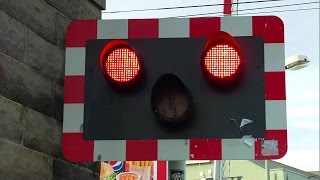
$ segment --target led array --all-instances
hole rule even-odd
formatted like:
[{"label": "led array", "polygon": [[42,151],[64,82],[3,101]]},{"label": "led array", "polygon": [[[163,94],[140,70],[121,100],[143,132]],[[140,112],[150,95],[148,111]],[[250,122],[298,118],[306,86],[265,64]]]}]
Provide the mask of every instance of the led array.
[{"label": "led array", "polygon": [[237,51],[232,47],[226,44],[220,44],[214,46],[206,52],[205,60],[204,61],[206,69],[210,72],[210,74],[216,77],[223,78],[229,77],[236,73],[237,70],[240,64],[240,58]]},{"label": "led array", "polygon": [[132,80],[138,75],[140,68],[140,64],[138,59],[135,53],[132,49],[126,48],[118,48],[110,52],[105,63],[106,72],[114,81],[119,82],[128,82]]}]

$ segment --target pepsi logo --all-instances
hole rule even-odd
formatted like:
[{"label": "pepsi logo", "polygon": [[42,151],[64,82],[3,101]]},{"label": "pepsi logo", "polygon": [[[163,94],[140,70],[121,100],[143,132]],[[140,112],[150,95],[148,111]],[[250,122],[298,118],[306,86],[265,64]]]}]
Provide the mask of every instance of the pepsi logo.
[{"label": "pepsi logo", "polygon": [[122,171],[124,166],[124,162],[122,161],[109,161],[109,163],[113,168],[115,172]]}]

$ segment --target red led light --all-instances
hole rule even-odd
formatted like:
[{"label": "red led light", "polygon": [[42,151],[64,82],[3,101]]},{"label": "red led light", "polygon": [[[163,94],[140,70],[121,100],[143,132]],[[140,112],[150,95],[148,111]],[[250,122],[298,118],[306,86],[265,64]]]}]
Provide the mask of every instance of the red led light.
[{"label": "red led light", "polygon": [[116,82],[121,83],[125,83],[130,81],[136,78],[140,72],[141,66],[140,62],[134,51],[130,48],[126,47],[121,47],[113,50],[109,52],[106,58],[105,63],[105,68],[106,72],[111,79]]},{"label": "red led light", "polygon": [[221,79],[230,77],[234,75],[239,67],[241,62],[238,52],[231,46],[227,44],[218,44],[209,49],[208,50],[205,55],[204,61],[204,65],[207,70],[212,76],[217,77]]}]

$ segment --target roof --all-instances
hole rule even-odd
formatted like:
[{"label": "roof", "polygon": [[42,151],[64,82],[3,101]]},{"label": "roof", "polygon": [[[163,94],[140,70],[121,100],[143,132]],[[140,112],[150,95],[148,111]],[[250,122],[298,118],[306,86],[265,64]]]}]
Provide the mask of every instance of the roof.
[{"label": "roof", "polygon": [[[306,176],[307,177],[313,177],[320,178],[320,176],[315,173],[308,172],[292,167],[275,161],[269,160],[269,168],[272,169],[277,169],[281,168],[286,170],[298,173]],[[265,168],[265,160],[248,160],[251,162],[263,168]]]},{"label": "roof", "polygon": [[310,171],[308,172],[319,176],[320,176],[320,171]]}]

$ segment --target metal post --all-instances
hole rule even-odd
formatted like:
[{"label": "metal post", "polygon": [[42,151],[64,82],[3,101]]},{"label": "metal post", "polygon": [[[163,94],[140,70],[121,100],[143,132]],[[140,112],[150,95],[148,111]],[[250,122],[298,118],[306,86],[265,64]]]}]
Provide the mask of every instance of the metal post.
[{"label": "metal post", "polygon": [[220,174],[219,172],[220,176],[219,178],[221,179],[219,180],[223,180],[223,174],[224,176],[223,169],[224,161],[222,160],[220,160],[220,169],[219,167]]},{"label": "metal post", "polygon": [[238,10],[239,6],[239,0],[237,0],[237,13],[236,13],[238,17],[239,8]]},{"label": "metal post", "polygon": [[231,16],[232,10],[232,4],[233,0],[224,0],[223,10],[223,14],[226,16]]},{"label": "metal post", "polygon": [[168,161],[168,176],[167,180],[185,180],[186,178],[186,171],[185,173],[186,166],[186,162],[184,161]]},{"label": "metal post", "polygon": [[270,173],[269,164],[268,166],[269,162],[268,160],[265,160],[265,168],[266,180],[270,180]]},{"label": "metal post", "polygon": [[217,160],[215,160],[214,163],[214,178],[213,176],[214,180],[220,180],[220,167],[221,161]]}]

